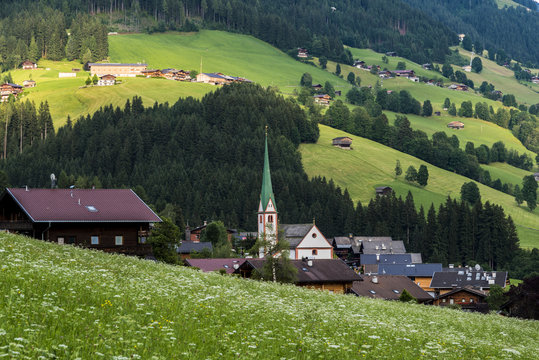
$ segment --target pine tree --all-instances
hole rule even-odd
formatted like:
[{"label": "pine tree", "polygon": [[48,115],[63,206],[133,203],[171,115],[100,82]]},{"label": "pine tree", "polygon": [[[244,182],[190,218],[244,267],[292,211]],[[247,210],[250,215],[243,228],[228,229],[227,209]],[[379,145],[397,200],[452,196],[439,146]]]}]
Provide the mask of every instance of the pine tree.
[{"label": "pine tree", "polygon": [[428,179],[429,175],[427,167],[424,165],[420,165],[417,175],[417,181],[420,186],[426,186],[428,182]]},{"label": "pine tree", "polygon": [[432,105],[430,101],[431,100],[425,100],[423,106],[423,110],[422,115],[427,117],[432,116],[433,110]]},{"label": "pine tree", "polygon": [[443,107],[445,111],[446,110],[450,108],[451,102],[449,98],[446,98],[444,101]]},{"label": "pine tree", "polygon": [[523,198],[526,202],[529,209],[532,211],[537,207],[537,191],[538,185],[533,175],[528,175],[523,178],[523,185],[521,190]]},{"label": "pine tree", "polygon": [[396,176],[400,176],[402,174],[402,170],[401,165],[399,160],[397,160],[396,163],[395,170],[395,174]]},{"label": "pine tree", "polygon": [[28,59],[33,62],[37,62],[40,56],[36,41],[34,36],[32,36],[31,39],[28,51]]},{"label": "pine tree", "polygon": [[341,69],[340,64],[337,63],[336,68],[335,74],[338,75],[342,74],[341,73]]}]

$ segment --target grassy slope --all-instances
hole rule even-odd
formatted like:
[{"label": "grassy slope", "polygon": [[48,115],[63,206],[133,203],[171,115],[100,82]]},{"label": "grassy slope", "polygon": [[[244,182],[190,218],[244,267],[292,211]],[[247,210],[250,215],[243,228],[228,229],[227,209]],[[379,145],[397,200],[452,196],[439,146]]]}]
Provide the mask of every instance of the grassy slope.
[{"label": "grassy slope", "polygon": [[528,175],[532,175],[534,173],[511,166],[505,163],[492,163],[488,165],[482,165],[482,167],[490,172],[492,179],[501,178],[502,182],[511,183],[514,185],[518,185],[522,188],[522,181],[523,177]]},{"label": "grassy slope", "polygon": [[4,233],[0,238],[0,259],[2,278],[0,287],[0,357],[19,358],[149,359],[236,359],[348,359],[367,358],[371,359],[466,358],[533,359],[539,352],[539,322],[470,313],[436,307],[375,300],[275,284],[251,281],[215,274],[206,274],[190,269],[39,241]]},{"label": "grassy slope", "polygon": [[[348,190],[355,201],[359,200],[365,205],[374,195],[374,187],[385,185],[391,186],[398,195],[405,197],[407,192],[411,191],[418,206],[423,205],[427,210],[431,203],[440,204],[449,195],[453,197],[459,197],[462,184],[470,180],[459,175],[437,168],[411,156],[369,140],[359,137],[325,126],[320,125],[320,138],[317,144],[303,144],[300,148],[304,167],[309,176],[321,175],[334,180],[336,184]],[[539,207],[532,213],[525,208],[517,206],[513,197],[478,183],[483,201],[489,200],[504,207],[506,213],[511,215],[518,228],[522,247],[539,247]],[[404,172],[411,164],[417,168],[422,164],[427,164],[429,172],[429,184],[424,188],[410,184],[404,180],[403,175],[398,178],[394,177],[394,169],[396,160],[400,160]],[[354,139],[354,151],[344,151],[331,146],[331,139],[340,136],[349,136]],[[526,228],[533,228],[538,230],[530,230]]]},{"label": "grassy slope", "polygon": [[[526,86],[518,82],[514,75],[514,71],[499,65],[492,61],[482,56],[481,58],[483,69],[479,74],[472,72],[470,73],[466,73],[467,77],[473,81],[477,89],[483,81],[486,81],[493,84],[497,90],[501,90],[505,94],[514,94],[518,103],[525,103],[528,105],[539,103],[539,88],[537,85],[533,86]],[[469,60],[471,53],[459,47],[459,52]],[[455,70],[461,70],[460,67],[453,66]]]}]

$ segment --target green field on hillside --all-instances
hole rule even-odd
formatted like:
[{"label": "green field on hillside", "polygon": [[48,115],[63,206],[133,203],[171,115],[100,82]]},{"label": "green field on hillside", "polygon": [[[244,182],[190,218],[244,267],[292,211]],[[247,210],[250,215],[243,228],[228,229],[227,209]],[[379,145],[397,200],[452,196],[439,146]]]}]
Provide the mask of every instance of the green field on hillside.
[{"label": "green field on hillside", "polygon": [[[324,176],[343,188],[347,188],[354,201],[360,200],[365,206],[375,195],[375,186],[391,186],[399,196],[405,197],[408,191],[412,192],[417,205],[423,205],[427,210],[431,203],[440,204],[449,196],[456,198],[460,198],[460,189],[463,183],[471,180],[451,172],[440,169],[416,158],[372,141],[337,130],[320,124],[320,138],[317,144],[301,144],[300,149],[305,170],[309,176]],[[511,215],[517,227],[522,247],[539,247],[539,207],[532,213],[523,206],[518,207],[513,197],[478,183],[483,201],[489,201],[503,206],[507,214]],[[429,179],[428,185],[424,188],[411,184],[404,180],[404,174],[395,179],[394,171],[396,160],[400,160],[404,172],[411,164],[417,169],[422,164],[428,165]],[[350,136],[353,140],[354,151],[345,151],[331,146],[331,139],[340,136]]]},{"label": "green field on hillside", "polygon": [[136,34],[113,36],[109,37],[111,62],[147,62],[150,68],[165,68],[172,67],[180,69],[200,71],[202,62],[202,72],[220,72],[228,75],[244,77],[264,86],[272,85],[277,86],[285,93],[291,93],[293,88],[297,87],[303,73],[308,72],[312,75],[314,83],[332,82],[334,86],[339,86],[345,89],[350,88],[347,82],[318,68],[304,64],[293,59],[279,50],[262,41],[251,36],[235,34],[219,31],[202,30],[196,33],[180,34],[176,33],[147,35],[143,34]]},{"label": "green field on hillside", "polygon": [[522,188],[522,180],[524,176],[533,175],[533,173],[525,170],[514,167],[505,163],[492,163],[488,165],[481,165],[481,167],[489,171],[492,179],[500,178],[502,182],[510,183],[514,185],[518,185]]},{"label": "green field on hillside", "polygon": [[11,359],[318,359],[435,359],[533,359],[539,352],[539,322],[504,317],[494,314],[486,315],[436,307],[370,299],[242,279],[118,255],[40,241],[3,233],[0,237],[0,294],[0,357]]}]

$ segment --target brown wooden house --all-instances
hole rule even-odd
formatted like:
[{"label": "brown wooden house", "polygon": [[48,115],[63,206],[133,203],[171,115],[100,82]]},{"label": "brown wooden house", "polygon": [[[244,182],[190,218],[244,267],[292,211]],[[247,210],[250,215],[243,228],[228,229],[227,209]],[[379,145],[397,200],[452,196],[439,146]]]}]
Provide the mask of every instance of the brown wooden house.
[{"label": "brown wooden house", "polygon": [[5,83],[1,85],[0,86],[0,102],[3,102],[8,100],[10,95],[12,95],[16,98],[24,89],[23,86],[11,83]]},{"label": "brown wooden house", "polygon": [[31,61],[27,60],[21,64],[22,69],[26,70],[37,69],[37,64]]},{"label": "brown wooden house", "polygon": [[[208,221],[204,221],[203,225],[197,227],[192,229],[191,229],[188,225],[185,232],[185,241],[198,242],[200,242],[202,231],[205,230],[208,225]],[[234,229],[230,229],[226,228],[227,234],[227,239],[230,244],[232,241],[232,236],[238,232]]]},{"label": "brown wooden house", "polygon": [[380,187],[376,187],[375,191],[378,196],[383,196],[390,195],[393,191],[393,189],[391,187],[387,186],[382,186]]},{"label": "brown wooden house", "polygon": [[487,294],[485,292],[466,287],[464,288],[456,288],[453,290],[444,294],[440,295],[434,300],[433,304],[439,306],[459,305],[463,310],[484,312],[488,312],[488,305],[486,301]]},{"label": "brown wooden house", "polygon": [[[290,260],[290,262],[297,270],[297,276],[295,284],[298,286],[322,290],[326,290],[336,293],[348,293],[353,285],[354,281],[363,281],[362,277],[355,272],[343,261],[339,259],[309,259],[305,258],[301,260]],[[253,271],[258,271],[262,269],[266,259],[246,259],[235,272],[245,278],[250,278]]]},{"label": "brown wooden house", "polygon": [[455,129],[459,130],[464,128],[464,124],[462,122],[458,121],[453,121],[447,124],[447,126],[448,128]]},{"label": "brown wooden house", "polygon": [[145,243],[153,223],[162,221],[132,190],[126,189],[45,189],[7,188],[0,198],[0,229],[25,235],[39,239],[60,244],[72,244],[105,251],[131,255],[146,256],[151,254],[151,246]]},{"label": "brown wooden house", "polygon": [[350,137],[337,137],[332,140],[332,145],[336,147],[338,147],[342,149],[351,150],[352,140]]},{"label": "brown wooden house", "polygon": [[403,290],[407,290],[420,303],[430,303],[434,298],[406,276],[398,275],[362,275],[364,280],[360,282],[354,282],[352,289],[352,293],[359,296],[389,300],[398,300],[402,294]]},{"label": "brown wooden house", "polygon": [[36,86],[36,82],[34,80],[30,79],[28,80],[24,80],[23,83],[24,88],[31,88]]}]

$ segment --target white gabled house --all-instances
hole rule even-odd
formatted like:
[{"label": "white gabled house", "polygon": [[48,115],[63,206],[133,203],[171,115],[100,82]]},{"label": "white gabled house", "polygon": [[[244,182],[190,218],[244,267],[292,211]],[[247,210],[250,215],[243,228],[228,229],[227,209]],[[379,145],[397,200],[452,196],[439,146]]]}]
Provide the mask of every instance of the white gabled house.
[{"label": "white gabled house", "polygon": [[290,259],[295,259],[299,260],[304,258],[321,259],[333,259],[333,247],[315,224],[280,224],[285,240],[289,242],[290,246]]}]

